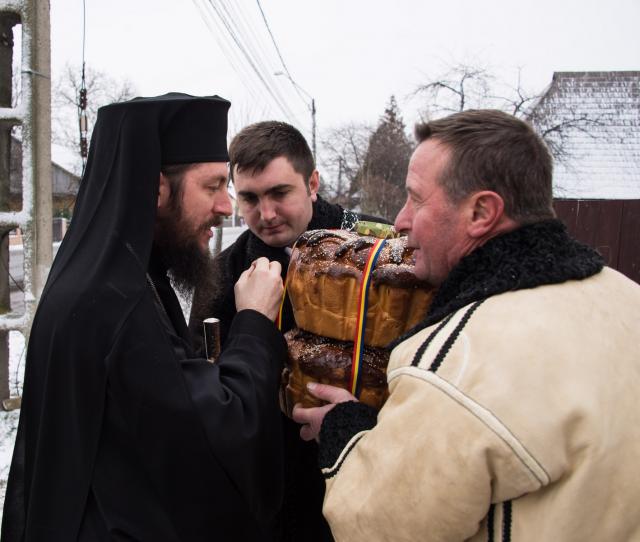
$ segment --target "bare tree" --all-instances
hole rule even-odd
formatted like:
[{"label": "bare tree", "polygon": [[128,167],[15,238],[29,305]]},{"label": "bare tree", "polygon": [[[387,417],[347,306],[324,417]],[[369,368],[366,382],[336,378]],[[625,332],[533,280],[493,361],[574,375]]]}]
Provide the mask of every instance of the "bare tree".
[{"label": "bare tree", "polygon": [[425,119],[433,118],[468,109],[492,106],[491,90],[495,82],[495,77],[485,68],[460,63],[448,68],[445,72],[434,77],[428,82],[418,86],[412,94],[426,101],[421,116]]},{"label": "bare tree", "polygon": [[546,143],[552,155],[557,162],[569,162],[571,157],[568,147],[569,139],[574,136],[577,131],[591,138],[596,138],[593,127],[602,125],[601,115],[594,116],[578,110],[578,108],[563,104],[562,115],[558,116],[554,108],[553,100],[547,100],[543,98],[536,106],[527,112],[526,117]]},{"label": "bare tree", "polygon": [[530,122],[545,141],[556,161],[568,160],[567,139],[572,131],[577,130],[590,135],[590,128],[601,123],[599,119],[576,111],[566,111],[560,120],[552,114],[553,104],[544,101],[544,91],[535,93],[525,89],[522,83],[522,72],[519,68],[514,86],[500,81],[488,68],[459,63],[447,69],[444,73],[433,78],[430,82],[418,86],[411,96],[425,101],[421,114],[423,121],[463,110],[488,107],[501,110],[525,119]]},{"label": "bare tree", "polygon": [[412,149],[412,143],[406,134],[405,129],[395,97],[391,96],[388,104],[375,129],[365,124],[349,124],[330,130],[322,140],[323,155],[322,164],[327,174],[331,176],[332,181],[323,185],[322,195],[328,199],[345,207],[392,220],[402,206],[405,198],[404,186],[408,164]]},{"label": "bare tree", "polygon": [[[363,167],[373,129],[369,125],[352,123],[328,130],[322,140],[322,152],[321,165],[325,172],[321,186],[321,192],[323,196],[333,203],[337,203],[349,209],[360,209],[360,196],[359,174]],[[332,180],[325,183],[328,178]]]},{"label": "bare tree", "polygon": [[491,98],[499,101],[498,108],[502,110],[510,113],[516,116],[528,118],[534,106],[541,99],[542,93],[535,93],[525,90],[522,83],[522,70],[518,67],[517,80],[515,86],[507,85],[505,89],[506,94],[499,96],[493,95]]},{"label": "bare tree", "polygon": [[[52,141],[78,154],[74,165],[75,173],[80,173],[82,169],[82,159],[80,155],[80,135],[79,126],[80,92],[82,85],[82,68],[74,66],[67,65],[61,77],[54,81],[52,92]],[[131,99],[136,95],[135,86],[127,79],[117,79],[103,72],[89,68],[85,68],[85,86],[87,93],[88,138],[90,138],[97,116],[97,112],[99,108],[110,103]]]}]

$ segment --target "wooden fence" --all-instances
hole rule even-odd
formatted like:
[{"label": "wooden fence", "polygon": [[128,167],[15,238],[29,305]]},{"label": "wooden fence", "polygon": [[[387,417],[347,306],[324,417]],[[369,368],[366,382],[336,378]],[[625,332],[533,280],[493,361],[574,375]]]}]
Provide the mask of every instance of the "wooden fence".
[{"label": "wooden fence", "polygon": [[599,251],[605,259],[607,265],[619,271],[640,284],[640,200],[595,200],[555,199],[554,204],[557,215],[566,225],[570,234],[577,239]]}]

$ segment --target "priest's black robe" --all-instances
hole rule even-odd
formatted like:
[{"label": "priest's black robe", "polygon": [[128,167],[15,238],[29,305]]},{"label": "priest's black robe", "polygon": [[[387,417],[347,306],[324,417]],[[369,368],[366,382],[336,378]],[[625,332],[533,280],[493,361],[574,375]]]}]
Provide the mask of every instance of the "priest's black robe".
[{"label": "priest's black robe", "polygon": [[[186,95],[168,95],[152,99],[138,99],[101,108],[94,132],[87,170],[82,182],[72,224],[54,262],[33,323],[27,354],[22,410],[6,496],[2,530],[2,542],[69,541],[100,536],[106,528],[111,540],[188,541],[267,541],[282,494],[282,440],[276,388],[287,347],[274,325],[257,311],[241,311],[234,320],[225,350],[216,364],[194,356],[187,339],[186,326],[166,278],[150,264],[154,229],[160,162],[175,121],[189,108],[200,117],[212,104]],[[226,147],[221,155],[199,154],[198,161],[226,161]],[[225,131],[227,102],[214,96],[224,108]],[[147,279],[148,270],[161,302]]]}]

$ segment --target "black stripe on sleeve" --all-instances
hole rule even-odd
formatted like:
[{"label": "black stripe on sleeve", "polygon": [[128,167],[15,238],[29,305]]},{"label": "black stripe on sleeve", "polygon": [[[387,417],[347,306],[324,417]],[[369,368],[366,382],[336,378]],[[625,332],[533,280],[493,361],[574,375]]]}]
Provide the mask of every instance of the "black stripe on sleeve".
[{"label": "black stripe on sleeve", "polygon": [[502,540],[502,542],[511,542],[512,511],[512,501],[507,501],[503,503]]},{"label": "black stripe on sleeve", "polygon": [[440,332],[443,327],[447,325],[455,313],[453,313],[445,318],[438,326],[427,338],[421,345],[418,349],[415,354],[411,365],[415,367],[419,364],[422,357],[424,353],[437,334]]},{"label": "black stripe on sleeve", "polygon": [[468,310],[451,334],[446,340],[445,342],[430,366],[429,371],[436,372],[439,368],[450,349],[457,339],[462,330],[466,325],[474,312],[484,301],[484,299],[473,304]]},{"label": "black stripe on sleeve", "polygon": [[491,504],[488,512],[487,519],[487,529],[488,533],[487,542],[494,542],[494,531],[495,509],[495,504]]}]

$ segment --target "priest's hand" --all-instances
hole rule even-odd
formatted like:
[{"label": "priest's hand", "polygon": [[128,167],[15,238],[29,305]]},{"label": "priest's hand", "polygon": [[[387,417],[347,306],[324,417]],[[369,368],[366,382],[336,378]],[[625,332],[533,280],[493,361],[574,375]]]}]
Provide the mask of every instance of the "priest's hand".
[{"label": "priest's hand", "polygon": [[281,264],[276,261],[270,262],[266,257],[260,257],[252,263],[250,268],[244,271],[235,285],[234,289],[237,312],[246,309],[254,309],[274,321],[278,313],[283,293],[283,285],[281,277]]},{"label": "priest's hand", "polygon": [[314,439],[318,442],[320,430],[325,416],[338,403],[349,401],[357,401],[356,397],[346,390],[342,388],[324,384],[314,383],[307,383],[307,389],[312,395],[330,403],[320,407],[308,408],[304,408],[299,404],[295,405],[292,412],[292,418],[298,423],[302,424],[300,431],[300,435],[303,440],[308,441]]}]

